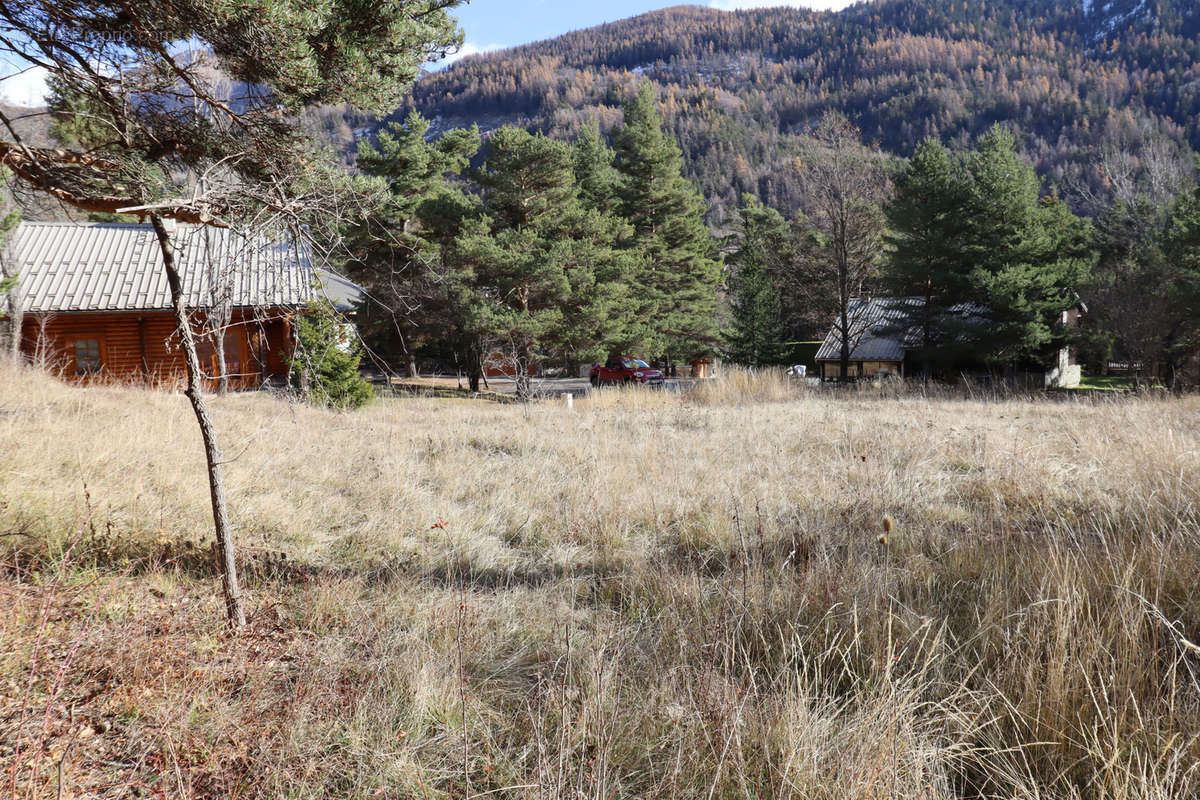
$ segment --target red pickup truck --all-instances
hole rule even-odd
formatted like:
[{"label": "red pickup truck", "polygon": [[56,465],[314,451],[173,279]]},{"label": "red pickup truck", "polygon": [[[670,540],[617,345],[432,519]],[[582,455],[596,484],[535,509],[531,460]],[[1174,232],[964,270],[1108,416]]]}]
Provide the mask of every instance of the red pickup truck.
[{"label": "red pickup truck", "polygon": [[644,361],[634,358],[613,355],[604,365],[594,364],[589,375],[592,386],[619,384],[642,384],[657,387],[664,386],[664,374],[659,370],[651,367]]}]

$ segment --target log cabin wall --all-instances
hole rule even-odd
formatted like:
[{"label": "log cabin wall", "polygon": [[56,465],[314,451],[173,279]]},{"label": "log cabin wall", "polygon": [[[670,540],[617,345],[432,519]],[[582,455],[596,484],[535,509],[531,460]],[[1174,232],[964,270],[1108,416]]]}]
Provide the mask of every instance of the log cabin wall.
[{"label": "log cabin wall", "polygon": [[[22,349],[26,357],[60,373],[65,378],[85,382],[110,380],[176,387],[182,385],[186,374],[185,359],[176,333],[173,314],[165,311],[109,313],[89,312],[25,315],[22,334]],[[231,387],[239,389],[256,388],[268,383],[279,384],[285,379],[292,350],[291,323],[292,312],[287,309],[271,309],[266,312],[235,311],[224,341]],[[203,331],[197,318],[197,347],[204,371],[214,386],[218,373],[214,342]]]}]

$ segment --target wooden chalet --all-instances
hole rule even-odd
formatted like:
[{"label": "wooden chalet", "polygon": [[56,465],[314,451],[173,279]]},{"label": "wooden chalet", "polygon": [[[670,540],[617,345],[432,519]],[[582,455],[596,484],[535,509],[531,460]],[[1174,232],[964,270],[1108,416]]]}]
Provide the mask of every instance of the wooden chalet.
[{"label": "wooden chalet", "polygon": [[[171,307],[170,294],[155,233],[149,224],[23,222],[9,239],[6,257],[18,273],[20,301],[23,310],[22,349],[26,356],[60,371],[64,376],[83,381],[102,379],[176,385],[184,378],[186,367]],[[230,388],[253,388],[285,380],[293,344],[293,319],[322,289],[309,252],[298,245],[244,237],[225,229],[181,224],[175,231],[176,251],[203,369],[211,380],[218,376],[216,348],[222,340]],[[228,320],[223,326],[213,323],[222,316]]]}]

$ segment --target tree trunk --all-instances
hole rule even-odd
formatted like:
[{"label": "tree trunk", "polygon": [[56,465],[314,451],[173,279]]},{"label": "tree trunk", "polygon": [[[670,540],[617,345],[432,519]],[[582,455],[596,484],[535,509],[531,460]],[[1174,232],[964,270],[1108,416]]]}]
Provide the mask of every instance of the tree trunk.
[{"label": "tree trunk", "polygon": [[467,363],[469,386],[469,390],[474,393],[480,392],[480,380],[482,376],[482,369],[480,347],[477,340],[473,340],[468,347],[468,356]]},{"label": "tree trunk", "polygon": [[529,343],[525,342],[515,348],[513,361],[515,386],[517,397],[523,402],[529,402],[533,396],[532,381],[530,370],[533,363],[532,348]]},{"label": "tree trunk", "polygon": [[24,311],[20,285],[16,284],[10,291],[7,300],[8,307],[7,322],[9,329],[9,335],[7,343],[9,356],[14,363],[19,361],[21,353],[22,331]]},{"label": "tree trunk", "polygon": [[170,236],[161,218],[157,216],[150,216],[159,243],[164,268],[171,291],[175,320],[185,356],[187,369],[187,385],[185,393],[190,402],[199,426],[205,450],[218,558],[229,625],[236,630],[243,627],[246,621],[238,580],[234,544],[227,511],[221,455],[214,426],[202,390],[201,371],[190,320],[188,316],[181,278],[177,268]]},{"label": "tree trunk", "polygon": [[839,352],[839,361],[840,373],[839,382],[845,383],[849,381],[848,371],[849,367],[851,351],[850,344],[850,325],[847,304],[843,301],[840,313],[841,340]]},{"label": "tree trunk", "polygon": [[0,263],[0,283],[13,277],[13,283],[6,296],[0,291],[0,326],[6,326],[8,330],[7,338],[4,342],[8,355],[15,364],[20,360],[24,309],[22,289],[18,275],[10,275],[8,270]]},{"label": "tree trunk", "polygon": [[228,370],[226,360],[225,347],[226,327],[223,325],[213,333],[214,343],[214,348],[216,356],[218,372],[217,391],[218,396],[223,396],[227,394],[229,386],[229,381]]},{"label": "tree trunk", "polygon": [[931,285],[927,283],[923,306],[922,355],[922,381],[925,386],[929,384],[932,372],[933,321],[933,290]]},{"label": "tree trunk", "polygon": [[407,325],[398,322],[396,328],[408,378],[411,379],[420,379],[420,374],[416,358],[414,353],[410,348],[409,344],[410,338],[407,334]]}]

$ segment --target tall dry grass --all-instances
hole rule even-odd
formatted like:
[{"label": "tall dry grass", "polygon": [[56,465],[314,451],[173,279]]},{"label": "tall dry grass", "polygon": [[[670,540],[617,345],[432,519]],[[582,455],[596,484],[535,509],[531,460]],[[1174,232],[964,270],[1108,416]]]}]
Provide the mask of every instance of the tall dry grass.
[{"label": "tall dry grass", "polygon": [[[132,787],[179,796],[521,797],[1086,798],[1113,800],[1190,797],[1200,795],[1200,655],[1191,646],[1200,638],[1200,403],[1195,399],[1126,399],[1092,403],[988,402],[876,392],[808,393],[768,375],[733,376],[692,394],[602,392],[568,410],[558,401],[523,407],[418,399],[381,402],[357,414],[333,414],[253,394],[214,400],[251,596],[251,632],[227,638],[206,551],[207,501],[197,434],[182,397],[121,388],[73,389],[31,372],[0,374],[0,541],[5,546],[0,668],[0,758],[38,746],[46,758],[16,766],[19,783],[49,796],[59,785],[112,797]],[[26,702],[43,715],[20,731],[14,709]],[[39,635],[45,644],[31,684],[29,652]]]}]

